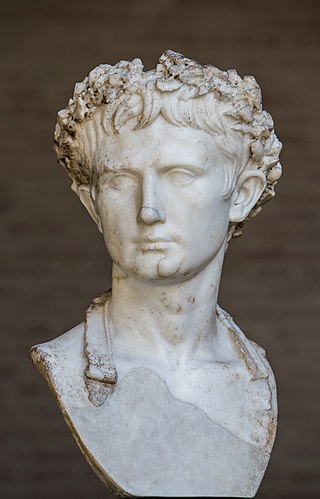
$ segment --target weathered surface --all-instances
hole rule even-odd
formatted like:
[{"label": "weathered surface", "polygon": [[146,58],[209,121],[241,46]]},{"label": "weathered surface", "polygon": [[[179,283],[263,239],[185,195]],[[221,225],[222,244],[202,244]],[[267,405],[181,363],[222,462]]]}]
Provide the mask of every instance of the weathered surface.
[{"label": "weathered surface", "polygon": [[[216,370],[209,367],[205,373],[198,373],[202,382],[195,393],[180,393],[170,379],[165,380],[155,371],[143,368],[128,369],[118,364],[119,380],[102,404],[94,404],[86,388],[85,375],[88,358],[83,347],[93,338],[97,345],[102,335],[97,334],[99,321],[103,316],[104,308],[100,298],[100,310],[97,306],[87,325],[82,324],[55,340],[33,348],[30,353],[31,359],[48,383],[72,432],[86,459],[113,495],[173,497],[190,496],[235,497],[254,497],[268,463],[275,435],[277,410],[275,384],[272,372],[261,349],[245,339],[230,317],[220,310],[219,322],[225,336],[229,336],[236,345],[235,350],[242,365],[238,367],[233,376],[223,379]],[[217,389],[218,379],[225,387],[214,398],[210,397],[210,384]],[[192,375],[184,381],[192,387]],[[110,299],[110,294],[105,294],[104,298]],[[93,313],[91,306],[88,313]]]},{"label": "weathered surface", "polygon": [[[265,203],[272,198],[282,170],[279,160],[281,145],[274,132],[272,117],[262,107],[261,90],[253,76],[240,77],[235,70],[222,71],[211,65],[204,66],[169,49],[160,58],[155,70],[144,72],[141,60],[121,61],[113,66],[106,64],[98,66],[80,83],[76,84],[73,97],[66,108],[59,111],[54,135],[56,155],[72,181],[72,190],[76,193],[101,232],[113,264],[112,292],[95,300],[87,311],[83,346],[67,353],[70,341],[80,341],[74,331],[59,339],[32,351],[32,359],[45,376],[76,439],[90,463],[112,492],[146,496],[225,496],[252,497],[260,484],[274,440],[276,425],[276,396],[273,375],[261,348],[248,341],[229,316],[218,307],[217,299],[224,256],[231,238],[241,235],[244,223],[258,214]],[[135,390],[126,388],[137,369],[146,375]],[[178,423],[180,432],[168,431],[168,414]],[[121,434],[127,444],[122,445],[118,419],[121,415],[126,433]],[[164,408],[161,414],[150,395],[155,395]],[[164,384],[177,403],[163,393]],[[210,428],[205,425],[203,414],[211,420]],[[104,433],[109,425],[111,440]],[[144,403],[142,392],[151,398]],[[124,454],[130,458],[123,465]]]}]

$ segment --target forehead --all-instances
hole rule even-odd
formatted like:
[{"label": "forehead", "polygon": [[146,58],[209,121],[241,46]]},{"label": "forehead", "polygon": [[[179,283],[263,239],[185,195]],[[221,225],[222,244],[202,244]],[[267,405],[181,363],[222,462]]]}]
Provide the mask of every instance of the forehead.
[{"label": "forehead", "polygon": [[158,116],[152,124],[142,129],[133,130],[128,126],[122,127],[117,135],[107,136],[98,145],[98,159],[102,166],[106,167],[110,166],[114,167],[121,166],[136,168],[142,168],[150,165],[154,166],[166,164],[191,164],[207,166],[224,163],[230,155],[224,144],[225,137],[212,136],[201,130],[196,130],[189,127],[176,126],[167,122],[162,116]]}]

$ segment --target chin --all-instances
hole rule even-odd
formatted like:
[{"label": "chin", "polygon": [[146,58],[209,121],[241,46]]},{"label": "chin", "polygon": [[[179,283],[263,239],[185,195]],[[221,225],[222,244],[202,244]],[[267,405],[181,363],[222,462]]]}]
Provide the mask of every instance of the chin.
[{"label": "chin", "polygon": [[137,279],[156,285],[166,284],[178,282],[186,278],[181,272],[181,261],[176,261],[163,255],[159,258],[159,255],[151,254],[145,254],[135,262],[135,265],[128,265],[126,269],[123,265],[119,265],[122,270]]}]

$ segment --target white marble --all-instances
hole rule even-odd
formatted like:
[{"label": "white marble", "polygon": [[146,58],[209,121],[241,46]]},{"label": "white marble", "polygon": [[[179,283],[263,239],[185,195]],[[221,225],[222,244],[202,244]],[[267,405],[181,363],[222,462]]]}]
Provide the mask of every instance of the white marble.
[{"label": "white marble", "polygon": [[270,456],[277,424],[277,407],[275,381],[263,349],[246,338],[230,316],[216,305],[224,256],[230,239],[241,234],[244,222],[257,214],[265,202],[272,198],[281,170],[279,159],[281,145],[274,133],[271,115],[262,110],[260,90],[253,77],[240,78],[234,70],[223,72],[211,66],[204,66],[168,50],[161,57],[156,70],[145,72],[140,60],[97,66],[83,82],[76,85],[75,92],[66,109],[59,112],[55,135],[55,150],[72,181],[72,186],[102,233],[113,264],[112,289],[94,301],[87,311],[85,322],[55,340],[32,348],[31,359],[47,381],[76,440],[90,464],[115,496],[176,496],[253,497],[258,489]]}]

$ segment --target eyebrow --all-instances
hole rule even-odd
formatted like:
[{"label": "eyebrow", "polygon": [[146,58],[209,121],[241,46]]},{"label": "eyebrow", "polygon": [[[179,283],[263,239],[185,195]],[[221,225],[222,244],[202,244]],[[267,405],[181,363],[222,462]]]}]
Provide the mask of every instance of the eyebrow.
[{"label": "eyebrow", "polygon": [[102,173],[112,173],[116,172],[120,170],[123,172],[132,173],[139,173],[138,169],[132,168],[131,169],[128,165],[118,164],[120,165],[116,165],[113,167],[107,165],[103,167],[103,169]]}]

